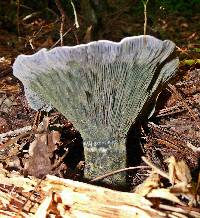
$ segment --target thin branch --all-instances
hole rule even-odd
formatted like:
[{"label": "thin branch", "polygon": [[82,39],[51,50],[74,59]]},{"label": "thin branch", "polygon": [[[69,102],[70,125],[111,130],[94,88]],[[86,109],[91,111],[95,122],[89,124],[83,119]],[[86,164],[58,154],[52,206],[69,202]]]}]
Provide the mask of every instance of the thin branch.
[{"label": "thin branch", "polygon": [[169,181],[169,175],[168,174],[157,167],[152,163],[145,157],[143,155],[142,159],[144,162],[156,172],[163,177],[168,179]]},{"label": "thin branch", "polygon": [[32,126],[26,126],[24,127],[19,129],[13,130],[15,131],[11,131],[4,133],[0,134],[0,140],[1,142],[4,138],[17,135],[24,133],[30,132],[32,130]]},{"label": "thin branch", "polygon": [[[147,28],[147,8],[148,0],[144,1],[145,0],[141,1],[143,2],[144,8],[144,36],[146,36],[146,33],[147,31],[146,32]],[[144,39],[146,45],[146,37]]]},{"label": "thin branch", "polygon": [[[54,48],[61,40],[61,38],[55,42],[51,47],[50,49]],[[63,35],[64,38],[73,28],[72,27],[68,29]]]},{"label": "thin branch", "polygon": [[61,46],[63,46],[63,39],[64,25],[66,16],[65,13],[64,9],[62,7],[60,0],[55,0],[55,2],[57,6],[58,10],[59,9],[61,15],[61,19],[60,34],[60,38]]},{"label": "thin branch", "polygon": [[17,20],[17,29],[18,37],[20,37],[20,28],[19,15],[20,1],[21,0],[17,0],[17,12],[16,16]]},{"label": "thin branch", "polygon": [[115,174],[117,174],[125,171],[138,169],[142,169],[151,168],[148,166],[139,166],[135,167],[130,167],[121,169],[114,171],[111,172],[101,176],[99,176],[91,180],[91,182],[96,182],[102,180]]},{"label": "thin branch", "polygon": [[77,15],[76,11],[75,6],[72,0],[71,0],[71,4],[73,9],[75,20],[75,25],[78,30],[79,27],[79,23],[78,22]]},{"label": "thin branch", "polygon": [[58,160],[58,162],[53,165],[51,171],[53,171],[61,165],[64,159],[67,155],[69,152],[69,150],[68,147],[62,157]]}]

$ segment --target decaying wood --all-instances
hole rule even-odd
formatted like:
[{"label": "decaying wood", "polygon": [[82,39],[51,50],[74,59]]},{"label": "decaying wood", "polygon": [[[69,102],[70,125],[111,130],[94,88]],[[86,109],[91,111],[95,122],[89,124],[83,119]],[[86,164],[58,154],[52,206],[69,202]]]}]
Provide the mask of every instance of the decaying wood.
[{"label": "decaying wood", "polygon": [[[125,218],[133,217],[146,218],[157,217],[161,218],[168,217],[181,217],[185,218],[190,217],[196,218],[200,217],[200,210],[198,206],[200,202],[200,197],[198,193],[198,181],[196,185],[192,182],[189,167],[182,161],[176,161],[174,157],[170,157],[166,162],[168,163],[168,172],[164,172],[164,177],[169,179],[170,186],[165,187],[161,181],[162,177],[159,170],[155,165],[146,180],[135,189],[134,193],[116,191],[101,187],[72,180],[59,178],[55,176],[48,175],[45,180],[36,179],[35,177],[25,178],[18,173],[10,173],[5,170],[0,170],[0,217],[34,217],[39,218],[48,217],[58,217],[77,218],[81,217],[92,218],[104,218],[108,217]],[[150,162],[146,161],[150,167],[153,165]]]},{"label": "decaying wood", "polygon": [[[137,215],[145,217],[154,217],[159,216],[164,217],[164,213],[157,211],[151,207],[152,203],[148,200],[138,194],[115,191],[108,189],[79,182],[66,179],[59,179],[53,176],[48,176],[48,181],[44,190],[49,192],[50,190],[53,191],[44,201],[41,205],[37,213],[36,212],[37,217],[41,217],[40,215],[44,213],[45,208],[49,208],[50,213],[53,204],[57,204],[58,213],[61,213],[61,217],[89,217],[93,218],[98,217],[134,217]],[[43,206],[48,203],[48,207]]]}]

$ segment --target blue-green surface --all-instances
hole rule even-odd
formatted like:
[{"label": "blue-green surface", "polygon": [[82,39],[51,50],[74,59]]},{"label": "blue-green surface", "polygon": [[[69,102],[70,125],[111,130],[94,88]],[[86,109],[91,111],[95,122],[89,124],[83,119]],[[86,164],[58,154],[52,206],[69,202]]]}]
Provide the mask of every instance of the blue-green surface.
[{"label": "blue-green surface", "polygon": [[[72,47],[58,47],[48,51],[44,49],[31,56],[21,55],[16,59],[13,67],[15,76],[19,78],[23,83],[28,101],[33,108],[37,110],[41,108],[49,109],[54,107],[70,120],[83,136],[86,161],[86,177],[91,178],[126,166],[126,154],[125,141],[126,135],[130,127],[136,120],[140,116],[149,116],[141,113],[149,113],[146,103],[151,99],[155,99],[168,80],[174,76],[178,66],[178,60],[174,54],[175,44],[168,40],[162,41],[150,36],[139,36],[135,37],[128,37],[117,43],[109,41],[99,41]],[[116,184],[125,183],[125,176],[119,174],[117,178],[107,180],[108,183]],[[100,144],[99,148],[96,144]]]}]

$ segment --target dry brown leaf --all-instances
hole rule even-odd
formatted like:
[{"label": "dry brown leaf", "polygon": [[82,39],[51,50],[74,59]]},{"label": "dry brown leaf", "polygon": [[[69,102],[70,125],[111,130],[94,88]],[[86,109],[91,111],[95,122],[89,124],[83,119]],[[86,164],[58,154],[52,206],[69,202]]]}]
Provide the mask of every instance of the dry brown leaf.
[{"label": "dry brown leaf", "polygon": [[183,182],[187,183],[187,184],[191,183],[192,178],[191,175],[189,168],[186,163],[182,160],[180,161],[178,161],[176,166],[175,164],[175,166],[177,178],[178,179]]},{"label": "dry brown leaf", "polygon": [[174,157],[172,156],[165,161],[165,162],[169,163],[168,164],[169,178],[170,182],[172,185],[173,186],[175,182],[176,177],[175,172],[175,166],[176,162]]},{"label": "dry brown leaf", "polygon": [[137,193],[142,196],[146,196],[152,189],[156,189],[156,188],[160,187],[160,177],[157,173],[153,172],[152,172],[143,183],[137,186],[134,192],[135,193]]},{"label": "dry brown leaf", "polygon": [[189,203],[187,204],[192,206],[192,205],[196,206],[196,205],[200,204],[200,197],[196,192],[196,184],[194,183],[188,184],[184,182],[180,182],[176,184],[172,187],[170,187],[171,194],[172,193],[176,194],[174,195],[185,197],[183,198],[188,199]]},{"label": "dry brown leaf", "polygon": [[[11,108],[12,107],[17,105],[16,101],[14,100],[16,100],[14,95],[10,96],[8,96],[5,94],[3,94],[0,98],[0,108],[1,112],[9,113]],[[0,91],[1,89],[0,93],[2,92],[1,87],[1,83],[0,86]],[[5,87],[4,88],[5,90]]]},{"label": "dry brown leaf", "polygon": [[147,195],[148,198],[159,198],[171,201],[179,204],[183,206],[186,204],[184,204],[172,193],[171,193],[169,189],[161,188],[157,189],[154,189],[149,193]]},{"label": "dry brown leaf", "polygon": [[[184,182],[180,182],[174,185],[175,186],[170,187],[171,192],[177,194],[182,194],[189,193],[193,194],[191,193],[192,185],[190,184],[188,184]],[[194,192],[193,193],[194,195]]]},{"label": "dry brown leaf", "polygon": [[29,175],[32,175],[37,177],[40,178],[49,173],[50,173],[51,169],[51,164],[48,152],[47,143],[47,137],[46,133],[42,134],[37,134],[36,138],[30,145],[29,150],[29,154],[30,156],[28,160],[25,165],[25,169],[27,170]]},{"label": "dry brown leaf", "polygon": [[171,156],[171,157],[166,160],[165,162],[169,163],[168,164],[169,175],[169,179],[172,185],[174,185],[175,182],[186,182],[184,183],[189,184],[191,182],[192,178],[190,172],[190,171],[187,165],[183,160],[179,161],[176,161],[174,157]]},{"label": "dry brown leaf", "polygon": [[7,79],[1,79],[0,82],[0,93],[4,94],[9,93],[14,93],[12,94],[16,93],[19,93],[20,91],[20,85],[18,84],[11,84],[9,80],[10,80],[10,77],[5,78]]},{"label": "dry brown leaf", "polygon": [[32,175],[40,178],[50,173],[52,169],[52,165],[50,159],[52,155],[53,151],[55,151],[57,147],[57,145],[60,141],[60,132],[56,131],[49,132],[48,129],[50,121],[50,117],[44,117],[43,121],[40,123],[37,129],[38,134],[35,134],[35,140],[30,144],[29,149],[29,156],[28,160],[25,165],[25,169],[27,170],[29,175]]}]

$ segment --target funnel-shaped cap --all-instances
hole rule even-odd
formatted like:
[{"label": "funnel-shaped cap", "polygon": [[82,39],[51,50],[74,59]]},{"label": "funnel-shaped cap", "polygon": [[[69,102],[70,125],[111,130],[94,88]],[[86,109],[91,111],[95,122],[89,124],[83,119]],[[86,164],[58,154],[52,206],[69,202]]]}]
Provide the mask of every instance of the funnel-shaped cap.
[{"label": "funnel-shaped cap", "polygon": [[71,47],[58,47],[49,51],[43,49],[33,55],[20,55],[16,60],[13,67],[14,71],[14,75],[22,81],[25,89],[26,96],[32,108],[37,109],[54,107],[69,119],[81,133],[84,139],[94,139],[98,140],[107,139],[117,136],[125,136],[130,126],[136,119],[142,110],[146,102],[155,92],[159,88],[170,78],[174,75],[178,65],[178,60],[172,56],[175,46],[173,42],[167,40],[162,41],[150,36],[139,36],[137,37],[128,37],[117,43],[109,41],[102,41],[92,42],[88,44]]}]

